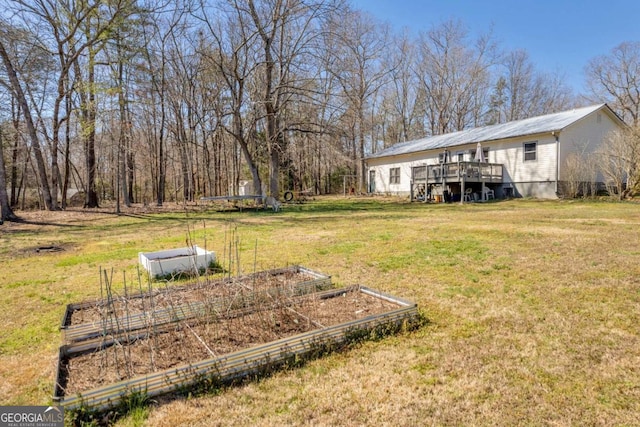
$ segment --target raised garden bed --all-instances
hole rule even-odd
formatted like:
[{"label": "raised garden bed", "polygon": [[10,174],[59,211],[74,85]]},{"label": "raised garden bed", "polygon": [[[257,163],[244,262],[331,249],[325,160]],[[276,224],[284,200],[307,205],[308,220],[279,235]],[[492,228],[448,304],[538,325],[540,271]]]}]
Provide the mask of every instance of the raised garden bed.
[{"label": "raised garden bed", "polygon": [[349,288],[312,293],[293,299],[282,298],[283,303],[266,308],[240,311],[237,315],[204,320],[200,323],[176,322],[173,327],[160,332],[150,331],[144,336],[119,341],[115,344],[84,352],[69,352],[70,346],[61,346],[54,400],[70,409],[82,407],[99,410],[117,406],[126,395],[137,392],[151,397],[191,387],[205,380],[213,384],[228,382],[291,362],[316,355],[356,339],[369,336],[371,331],[392,332],[407,324],[412,324],[419,319],[416,304],[359,286]]},{"label": "raised garden bed", "polygon": [[207,268],[210,264],[216,260],[215,253],[204,249],[194,245],[195,246],[166,250],[153,252],[139,253],[139,262],[148,272],[153,277],[158,277],[173,274],[178,272],[191,273],[195,273]]},{"label": "raised garden bed", "polygon": [[61,323],[64,341],[70,343],[123,334],[127,332],[145,329],[154,329],[164,325],[194,318],[225,316],[229,313],[259,305],[267,305],[272,302],[329,288],[331,284],[330,277],[301,266],[269,270],[243,276],[216,280],[208,280],[180,286],[165,287],[135,294],[113,295],[109,298],[68,305]]}]

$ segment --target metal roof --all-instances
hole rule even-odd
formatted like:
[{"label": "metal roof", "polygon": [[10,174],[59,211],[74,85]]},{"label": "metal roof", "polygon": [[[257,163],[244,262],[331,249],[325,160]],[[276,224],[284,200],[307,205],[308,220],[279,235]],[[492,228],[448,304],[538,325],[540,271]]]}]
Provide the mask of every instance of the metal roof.
[{"label": "metal roof", "polygon": [[522,136],[559,131],[592,113],[604,107],[608,108],[605,103],[592,106],[520,120],[499,124],[481,127],[445,134],[428,137],[396,144],[369,156],[369,158],[375,158],[398,155],[475,143],[491,141]]}]

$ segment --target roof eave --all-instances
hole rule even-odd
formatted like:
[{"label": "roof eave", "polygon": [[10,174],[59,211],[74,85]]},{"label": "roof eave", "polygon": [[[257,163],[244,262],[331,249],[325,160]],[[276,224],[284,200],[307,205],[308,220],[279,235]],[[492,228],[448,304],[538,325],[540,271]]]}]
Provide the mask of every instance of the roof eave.
[{"label": "roof eave", "polygon": [[466,142],[462,143],[457,143],[436,148],[424,149],[402,153],[383,155],[377,155],[365,157],[365,160],[373,159],[388,158],[412,155],[421,153],[438,152],[444,149],[468,145],[474,145],[480,143],[490,143],[498,141],[506,141],[526,137],[531,137],[539,135],[545,135],[552,134],[555,132],[560,132],[567,128],[570,124],[565,127],[542,132],[526,133],[511,137],[487,139],[479,141]]}]

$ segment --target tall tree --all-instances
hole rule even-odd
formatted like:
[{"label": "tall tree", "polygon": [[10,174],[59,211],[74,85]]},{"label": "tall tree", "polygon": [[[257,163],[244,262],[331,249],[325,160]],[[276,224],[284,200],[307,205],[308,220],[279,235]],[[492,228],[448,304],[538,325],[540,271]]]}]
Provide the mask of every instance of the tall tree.
[{"label": "tall tree", "polygon": [[614,132],[609,134],[598,151],[600,171],[605,178],[605,182],[610,195],[616,195],[621,200],[628,196],[632,196],[640,191],[640,126],[630,126],[622,130]]},{"label": "tall tree", "polygon": [[[102,0],[95,0],[94,3],[81,2],[79,9],[82,10],[82,19],[79,19],[77,25],[80,31],[77,36],[81,41],[79,47],[86,56],[86,62],[82,63],[76,59],[73,63],[78,81],[77,90],[80,101],[80,116],[79,120],[85,155],[86,180],[85,197],[85,207],[92,208],[100,206],[96,185],[97,162],[96,155],[96,126],[98,110],[98,97],[100,91],[96,75],[100,55],[113,33],[117,34],[118,27],[122,25],[123,20],[134,11],[129,0],[120,0],[114,3],[109,3],[107,7],[102,7]],[[70,50],[76,55],[76,46]]]},{"label": "tall tree", "polygon": [[467,29],[460,21],[447,21],[422,34],[418,43],[417,75],[420,82],[419,90],[423,91],[425,96],[421,100],[424,104],[426,129],[432,134],[439,134],[461,130],[467,127],[479,125],[485,112],[490,86],[491,70],[496,61],[496,46],[490,34],[481,36],[470,42]]},{"label": "tall tree", "polygon": [[139,96],[137,112],[141,126],[139,134],[147,143],[149,152],[148,171],[146,182],[151,182],[157,206],[162,206],[166,200],[167,194],[169,155],[169,149],[168,145],[170,88],[171,83],[169,65],[171,46],[171,40],[173,33],[184,27],[190,7],[182,1],[172,3],[165,3],[146,14],[145,23],[141,26],[142,52],[142,60],[137,63],[138,72],[135,78],[136,90]]},{"label": "tall tree", "polygon": [[[50,52],[58,60],[56,92],[53,99],[51,139],[49,156],[51,160],[50,164],[52,204],[53,208],[57,208],[57,199],[60,186],[59,178],[60,174],[58,161],[61,128],[64,122],[70,120],[68,114],[69,109],[64,109],[66,99],[71,96],[70,73],[75,73],[75,77],[83,83],[78,86],[81,102],[81,123],[83,130],[87,178],[86,198],[85,203],[88,207],[95,207],[98,203],[95,187],[95,132],[91,129],[95,127],[95,68],[96,56],[115,27],[120,24],[122,15],[129,12],[130,0],[118,0],[106,3],[102,0],[15,0],[14,7],[18,16],[23,17],[24,24],[32,28],[32,32],[37,35],[38,43],[42,49]],[[86,53],[88,60],[81,65],[79,61]],[[68,112],[62,115],[63,110]]]},{"label": "tall tree", "polygon": [[[199,50],[205,65],[210,64],[211,68],[215,69],[221,80],[221,89],[212,91],[217,94],[218,114],[220,121],[220,126],[236,140],[252,179],[253,194],[258,195],[262,194],[262,182],[255,153],[256,136],[255,127],[256,118],[255,109],[248,107],[252,104],[247,86],[256,65],[251,43],[255,37],[255,33],[248,30],[244,15],[236,10],[232,2],[219,10],[219,15],[215,14],[215,9],[203,5],[196,16],[203,22],[207,34],[202,38],[211,40],[210,44],[203,43]],[[234,181],[234,189],[238,183]]]},{"label": "tall tree", "polygon": [[132,137],[131,96],[134,91],[132,74],[136,64],[134,58],[142,53],[144,48],[141,44],[141,29],[148,11],[137,5],[136,1],[130,0],[119,6],[115,2],[113,7],[122,7],[127,9],[121,16],[117,24],[110,33],[104,52],[110,68],[111,92],[115,92],[117,100],[118,121],[117,125],[116,176],[115,183],[116,191],[116,211],[120,213],[120,205],[121,199],[128,208],[134,201],[133,187],[134,173],[134,159],[132,143]]},{"label": "tall tree", "polygon": [[420,113],[416,110],[420,105],[418,93],[419,82],[414,71],[414,60],[416,49],[415,45],[406,32],[395,39],[388,55],[389,59],[385,63],[385,67],[391,68],[392,72],[390,84],[386,85],[383,95],[384,99],[382,109],[376,120],[383,126],[382,140],[385,146],[421,137],[425,133],[423,125],[419,119]]},{"label": "tall tree", "polygon": [[10,84],[11,89],[23,112],[27,128],[31,143],[31,149],[33,150],[40,180],[40,186],[43,196],[46,209],[51,210],[56,210],[56,204],[52,196],[49,185],[45,162],[35,124],[31,114],[31,110],[23,89],[19,81],[18,76],[11,59],[1,39],[0,42],[0,53]]},{"label": "tall tree", "polygon": [[350,10],[344,14],[334,15],[328,35],[329,39],[325,47],[333,54],[331,72],[335,74],[342,90],[341,95],[346,102],[346,117],[350,122],[352,143],[351,156],[355,164],[359,190],[363,190],[365,186],[365,156],[367,152],[367,144],[372,142],[372,127],[369,118],[380,90],[389,81],[391,73],[396,65],[385,67],[386,46],[389,41],[389,31],[388,26],[378,23],[369,15],[356,10]]},{"label": "tall tree", "polygon": [[563,84],[563,80],[559,75],[541,73],[535,69],[527,51],[523,50],[515,50],[507,54],[503,61],[504,73],[499,77],[495,87],[492,102],[493,111],[504,121],[518,120],[533,116],[547,114],[563,110],[569,108],[573,102],[573,98],[570,89]]},{"label": "tall tree", "polygon": [[640,122],[640,41],[627,41],[613,48],[609,54],[598,56],[589,61],[585,69],[587,87],[589,91],[588,98],[596,102],[607,101],[612,108],[629,124],[636,125]]},{"label": "tall tree", "polygon": [[[48,158],[47,145],[39,140],[41,135],[46,135],[46,124],[42,112],[47,100],[47,90],[53,68],[50,54],[40,46],[36,36],[25,27],[12,25],[15,21],[19,25],[18,20],[10,22],[3,22],[0,26],[0,38],[6,41],[5,47],[6,52],[30,108],[29,115],[36,131],[40,134],[36,137],[42,145],[38,147],[41,151],[34,151],[39,177],[47,176],[46,167],[43,174],[39,167],[38,158],[43,156],[43,163]],[[9,71],[5,68],[4,76],[0,76],[0,84],[9,89],[9,96],[13,126],[12,138],[13,146],[10,168],[11,190],[11,203],[15,206],[25,175],[23,171],[18,182],[18,158],[22,153],[24,169],[25,172],[31,148],[21,149],[22,140],[26,139],[32,142],[32,138],[23,138],[24,126],[22,121],[24,104],[16,95],[9,77]],[[40,194],[43,199],[45,210],[51,206],[46,203],[47,190],[40,185]],[[55,205],[55,193],[51,192],[52,204]],[[48,186],[48,181],[44,182]]]},{"label": "tall tree", "polygon": [[[264,112],[266,146],[269,157],[269,195],[277,199],[279,195],[280,161],[282,154],[286,151],[288,122],[287,121],[287,109],[297,94],[305,90],[300,80],[305,61],[313,58],[309,54],[316,41],[319,41],[321,33],[319,21],[332,12],[335,7],[330,2],[318,0],[311,1],[295,0],[235,0],[235,6],[241,22],[250,22],[249,30],[256,33],[260,42],[256,47],[259,54],[260,65],[257,77],[262,87],[257,90],[255,100]],[[242,17],[248,11],[248,19]]]}]

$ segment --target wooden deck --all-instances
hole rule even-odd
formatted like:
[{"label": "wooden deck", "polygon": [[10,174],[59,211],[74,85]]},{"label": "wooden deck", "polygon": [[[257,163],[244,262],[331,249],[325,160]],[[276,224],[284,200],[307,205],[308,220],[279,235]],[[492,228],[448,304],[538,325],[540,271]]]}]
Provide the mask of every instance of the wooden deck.
[{"label": "wooden deck", "polygon": [[503,183],[503,165],[495,163],[467,162],[452,162],[443,164],[427,165],[426,170],[426,177],[421,179],[413,179],[411,186],[411,200],[422,201],[434,200],[435,196],[431,190],[438,189],[441,195],[447,186],[452,187],[449,193],[458,196],[460,201],[464,199],[463,195],[466,189],[477,187],[480,189],[481,194],[485,194],[483,190],[488,183],[491,187]]},{"label": "wooden deck", "polygon": [[503,164],[471,162],[459,162],[455,163],[448,163],[436,165],[427,165],[427,182],[438,184],[443,182],[460,182],[464,181],[468,183],[476,182],[493,183],[502,183],[503,179]]}]

